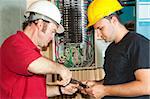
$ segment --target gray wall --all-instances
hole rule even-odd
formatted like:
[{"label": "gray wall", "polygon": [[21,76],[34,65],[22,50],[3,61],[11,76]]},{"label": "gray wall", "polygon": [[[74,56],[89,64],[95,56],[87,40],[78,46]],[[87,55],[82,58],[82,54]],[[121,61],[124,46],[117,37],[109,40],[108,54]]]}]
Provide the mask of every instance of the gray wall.
[{"label": "gray wall", "polygon": [[22,29],[22,23],[24,20],[23,14],[26,8],[26,0],[0,0],[0,46],[4,40],[9,36],[12,34],[16,33],[16,31]]}]

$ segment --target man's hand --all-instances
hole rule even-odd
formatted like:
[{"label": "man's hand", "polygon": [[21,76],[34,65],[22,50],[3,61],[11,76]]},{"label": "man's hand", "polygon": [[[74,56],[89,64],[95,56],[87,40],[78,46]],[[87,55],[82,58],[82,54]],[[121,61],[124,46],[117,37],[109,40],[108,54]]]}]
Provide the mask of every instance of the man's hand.
[{"label": "man's hand", "polygon": [[105,88],[103,84],[103,80],[97,81],[92,80],[88,80],[88,81],[81,82],[85,84],[90,88],[84,88],[80,90],[81,92],[81,93],[90,95],[91,96],[97,98],[101,98],[105,96],[105,92],[104,88]]},{"label": "man's hand", "polygon": [[74,84],[70,83],[70,84],[64,87],[61,87],[61,90],[62,94],[72,95],[73,94],[78,91],[79,84]]},{"label": "man's hand", "polygon": [[[90,88],[97,84],[98,84],[98,82],[94,80],[89,80],[81,82],[86,85]],[[86,94],[88,94],[85,89],[86,88],[82,88],[81,90],[80,88],[81,93]]]},{"label": "man's hand", "polygon": [[60,72],[58,72],[62,79],[63,80],[59,81],[55,82],[59,85],[66,86],[68,83],[69,85],[69,83],[71,80],[72,76],[72,72],[66,67],[62,65],[60,65],[61,69],[60,68]]},{"label": "man's hand", "polygon": [[105,96],[106,94],[105,90],[105,86],[100,84],[96,85],[95,85],[89,88],[84,89],[87,94],[95,98],[101,98]]}]

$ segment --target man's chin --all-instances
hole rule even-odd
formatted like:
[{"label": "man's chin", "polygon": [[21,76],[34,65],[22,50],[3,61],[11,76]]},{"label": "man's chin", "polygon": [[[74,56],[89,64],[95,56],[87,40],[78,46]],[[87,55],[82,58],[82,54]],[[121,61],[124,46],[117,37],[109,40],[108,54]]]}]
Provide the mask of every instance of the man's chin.
[{"label": "man's chin", "polygon": [[49,46],[43,46],[42,49],[42,51],[46,51],[48,47]]},{"label": "man's chin", "polygon": [[48,46],[42,45],[43,46],[38,45],[38,46],[42,51],[46,51]]},{"label": "man's chin", "polygon": [[43,46],[42,45],[42,50],[45,51],[46,51],[49,46],[51,42],[49,42],[49,43]]}]

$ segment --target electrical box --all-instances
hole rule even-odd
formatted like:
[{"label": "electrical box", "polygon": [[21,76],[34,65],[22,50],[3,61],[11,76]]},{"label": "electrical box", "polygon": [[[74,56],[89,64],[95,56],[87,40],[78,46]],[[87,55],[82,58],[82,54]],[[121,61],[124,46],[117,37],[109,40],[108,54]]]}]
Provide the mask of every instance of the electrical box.
[{"label": "electrical box", "polygon": [[94,29],[92,28],[87,29],[86,27],[87,23],[87,8],[90,3],[93,0],[56,0],[55,2],[57,6],[58,6],[62,13],[62,19],[63,19],[62,23],[65,29],[64,33],[62,34],[56,34],[55,38],[54,42],[55,41],[54,53],[53,58],[56,62],[64,64],[66,67],[73,68],[84,68],[88,67],[93,66],[94,58]]}]

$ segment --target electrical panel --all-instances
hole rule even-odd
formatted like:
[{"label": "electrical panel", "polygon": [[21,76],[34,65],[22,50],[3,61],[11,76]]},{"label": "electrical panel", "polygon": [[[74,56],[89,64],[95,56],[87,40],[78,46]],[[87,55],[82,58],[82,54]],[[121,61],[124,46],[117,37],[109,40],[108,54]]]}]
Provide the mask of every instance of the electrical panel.
[{"label": "electrical panel", "polygon": [[55,39],[55,46],[54,50],[55,56],[54,54],[54,59],[56,62],[64,64],[66,67],[75,68],[91,67],[94,61],[94,32],[92,28],[87,29],[86,26],[88,22],[87,21],[87,8],[90,3],[93,0],[56,0],[55,2],[57,6],[58,6],[62,13],[62,23],[65,29],[65,30],[63,34],[56,34]]},{"label": "electrical panel", "polygon": [[86,32],[84,28],[86,24],[82,23],[86,20],[82,20],[82,18],[86,17],[84,16],[82,16],[82,11],[86,12],[84,10],[84,6],[80,6],[83,4],[78,2],[80,1],[78,0],[64,0],[63,3],[63,23],[65,30],[64,35],[65,33],[65,39],[66,41],[64,42],[69,43],[82,43],[82,33],[85,32]]}]

